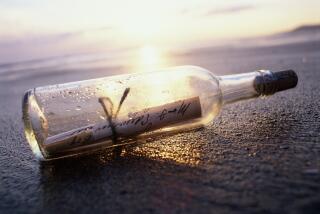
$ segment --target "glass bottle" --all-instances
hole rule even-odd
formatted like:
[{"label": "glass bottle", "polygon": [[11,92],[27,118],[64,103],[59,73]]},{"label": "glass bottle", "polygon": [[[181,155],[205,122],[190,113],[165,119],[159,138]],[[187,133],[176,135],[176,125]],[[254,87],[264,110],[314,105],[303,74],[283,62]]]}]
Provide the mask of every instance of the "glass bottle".
[{"label": "glass bottle", "polygon": [[207,124],[215,118],[223,105],[246,99],[273,94],[273,93],[295,87],[298,79],[294,71],[290,70],[274,72],[263,70],[240,74],[221,76],[216,76],[204,68],[193,66],[180,66],[152,72],[128,74],[88,80],[48,86],[35,88],[26,92],[23,99],[23,117],[26,137],[35,156],[42,160],[47,160],[87,153],[106,148],[117,147],[133,143],[138,139],[188,130]]}]

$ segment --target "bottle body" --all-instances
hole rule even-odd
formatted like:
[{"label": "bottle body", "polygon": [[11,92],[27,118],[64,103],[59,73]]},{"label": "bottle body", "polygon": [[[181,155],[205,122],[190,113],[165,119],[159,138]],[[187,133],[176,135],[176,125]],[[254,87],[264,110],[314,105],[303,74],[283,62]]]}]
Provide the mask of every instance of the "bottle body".
[{"label": "bottle body", "polygon": [[105,148],[118,147],[135,142],[139,139],[153,137],[159,135],[180,132],[205,125],[214,119],[220,111],[222,105],[263,95],[270,95],[276,92],[295,87],[298,79],[294,71],[290,70],[276,72],[264,71],[257,71],[241,74],[222,76],[216,76],[207,70],[196,66],[180,66],[153,72],[129,74],[35,88],[26,92],[23,101],[23,116],[26,137],[36,157],[42,160],[54,159],[86,153]]},{"label": "bottle body", "polygon": [[23,105],[23,114],[27,139],[34,153],[41,159],[53,159],[125,144],[132,142],[137,139],[150,137],[160,134],[179,131],[197,127],[207,124],[220,112],[222,97],[218,78],[203,68],[192,66],[182,66],[155,72],[129,74],[76,82],[36,88],[29,91],[25,94]]}]

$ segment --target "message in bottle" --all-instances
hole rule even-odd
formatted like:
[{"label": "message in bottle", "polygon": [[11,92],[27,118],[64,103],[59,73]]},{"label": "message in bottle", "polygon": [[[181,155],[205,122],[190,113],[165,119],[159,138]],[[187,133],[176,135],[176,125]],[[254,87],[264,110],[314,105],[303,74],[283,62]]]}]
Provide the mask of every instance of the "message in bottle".
[{"label": "message in bottle", "polygon": [[93,144],[102,140],[107,140],[112,138],[116,134],[119,137],[126,137],[135,136],[143,133],[170,126],[174,124],[182,123],[192,119],[200,118],[202,113],[199,97],[192,97],[194,98],[185,99],[162,105],[145,109],[141,111],[128,114],[128,117],[118,118],[113,120],[113,126],[116,132],[115,134],[112,128],[108,121],[102,123],[90,125],[69,131],[47,138],[45,142],[45,145],[49,151],[59,151],[74,148],[80,146]]}]

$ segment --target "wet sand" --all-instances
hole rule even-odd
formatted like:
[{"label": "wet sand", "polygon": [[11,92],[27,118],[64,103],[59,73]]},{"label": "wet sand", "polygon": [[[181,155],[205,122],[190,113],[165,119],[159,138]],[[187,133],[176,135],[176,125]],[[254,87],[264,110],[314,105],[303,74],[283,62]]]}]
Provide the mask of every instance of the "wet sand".
[{"label": "wet sand", "polygon": [[293,69],[298,73],[299,83],[297,88],[263,99],[252,100],[224,107],[219,117],[210,125],[200,130],[183,133],[130,149],[120,157],[115,159],[103,153],[86,157],[70,159],[41,164],[35,160],[24,138],[21,117],[21,100],[24,90],[37,86],[98,77],[114,73],[121,68],[82,69],[56,70],[48,67],[45,73],[22,70],[19,78],[1,76],[0,91],[0,213],[74,212],[85,213],[120,213],[124,212],[135,213],[145,212],[150,213],[251,213],[255,212],[276,213],[318,213],[320,209],[320,97],[320,42],[310,43],[252,49],[201,49],[176,56],[175,65],[191,64],[202,66],[219,74],[241,73],[259,69]]}]

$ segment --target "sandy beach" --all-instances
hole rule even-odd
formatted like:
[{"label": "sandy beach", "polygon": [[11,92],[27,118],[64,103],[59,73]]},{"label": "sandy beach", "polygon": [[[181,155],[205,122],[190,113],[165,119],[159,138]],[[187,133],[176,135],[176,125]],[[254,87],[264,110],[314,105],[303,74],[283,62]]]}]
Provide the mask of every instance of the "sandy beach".
[{"label": "sandy beach", "polygon": [[[205,48],[175,55],[173,65],[191,64],[205,67],[219,75],[246,72],[261,69],[279,70],[284,69],[294,69],[299,77],[299,84],[295,89],[279,93],[265,99],[257,99],[226,106],[218,118],[210,125],[202,129],[173,136],[133,148],[115,160],[104,153],[83,157],[45,163],[40,163],[36,161],[24,137],[21,109],[21,100],[25,90],[38,86],[100,77],[126,71],[122,67],[110,66],[105,62],[101,67],[90,64],[77,64],[76,60],[67,67],[47,65],[43,67],[37,68],[41,60],[27,64],[14,64],[2,65],[0,76],[0,196],[0,212],[14,213],[19,212],[25,213],[90,212],[168,213],[208,213],[208,211],[223,213],[317,213],[320,208],[320,111],[319,107],[320,75],[320,42],[310,42],[257,48]],[[8,73],[9,68],[14,72]]]}]

